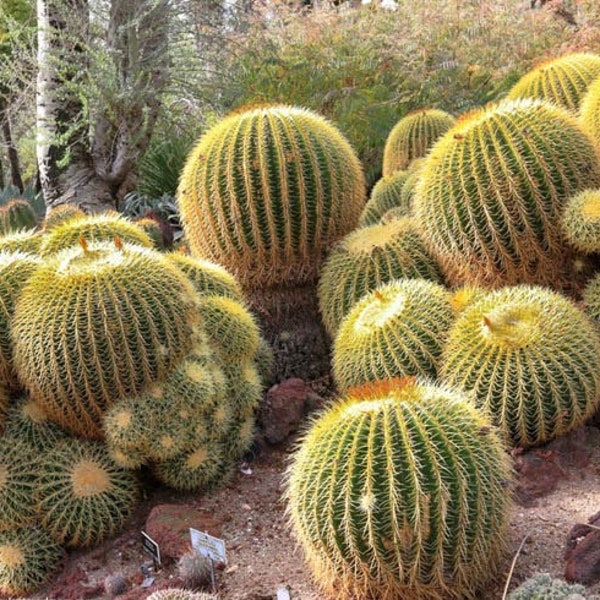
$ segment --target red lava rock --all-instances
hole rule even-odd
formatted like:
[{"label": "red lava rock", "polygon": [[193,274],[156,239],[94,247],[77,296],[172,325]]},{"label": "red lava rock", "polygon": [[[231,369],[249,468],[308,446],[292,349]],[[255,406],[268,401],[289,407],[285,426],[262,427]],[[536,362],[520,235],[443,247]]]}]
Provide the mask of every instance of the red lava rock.
[{"label": "red lava rock", "polygon": [[198,508],[188,505],[178,505],[162,504],[154,507],[148,516],[144,530],[159,546],[161,557],[177,559],[190,550],[191,543],[189,529],[190,527],[220,538],[221,521]]},{"label": "red lava rock", "polygon": [[570,468],[583,469],[590,465],[591,454],[588,428],[584,427],[580,427],[569,434],[565,436],[558,438],[547,444],[546,448],[556,454],[560,463],[563,468]]},{"label": "red lava rock", "polygon": [[559,480],[565,476],[565,472],[557,462],[555,452],[535,450],[515,457],[514,467],[518,474],[518,479],[516,490],[517,501],[524,506],[534,506],[537,498],[548,494],[556,488]]},{"label": "red lava rock", "polygon": [[85,590],[90,589],[83,584],[89,579],[86,573],[79,565],[74,567],[66,569],[57,577],[48,593],[48,598],[54,600],[76,600],[84,597]]},{"label": "red lava rock", "polygon": [[296,430],[302,421],[313,393],[309,386],[304,380],[297,378],[290,378],[270,388],[267,393],[266,397],[259,410],[258,422],[262,429],[266,441],[272,444],[282,443],[292,432]]},{"label": "red lava rock", "polygon": [[565,569],[565,579],[570,582],[575,582],[590,586],[600,581],[600,530],[589,526],[593,525],[597,528],[600,524],[600,511],[588,520],[589,525],[583,524],[577,524],[570,531],[567,538],[567,543],[564,558],[567,562]]}]

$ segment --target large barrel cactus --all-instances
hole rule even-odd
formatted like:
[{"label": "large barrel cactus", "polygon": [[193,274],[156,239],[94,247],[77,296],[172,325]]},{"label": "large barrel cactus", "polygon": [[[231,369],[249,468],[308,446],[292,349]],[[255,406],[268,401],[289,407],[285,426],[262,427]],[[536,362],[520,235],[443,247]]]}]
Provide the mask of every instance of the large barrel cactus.
[{"label": "large barrel cactus", "polygon": [[589,133],[597,143],[600,143],[600,74],[589,86],[581,102],[579,113],[579,119],[585,131]]},{"label": "large barrel cactus", "polygon": [[334,342],[333,357],[333,371],[335,380],[341,390],[370,381],[401,376],[426,376],[434,378],[437,374],[438,364],[447,332],[453,322],[454,314],[447,291],[439,284],[421,279],[400,279],[378,287],[358,301],[342,322]]},{"label": "large barrel cactus", "polygon": [[394,208],[398,209],[407,215],[410,213],[410,204],[406,204],[402,203],[401,191],[406,180],[409,176],[410,172],[406,170],[400,170],[387,177],[383,177],[376,183],[371,192],[371,195],[362,212],[359,221],[359,226],[363,227],[377,224],[381,218],[389,209]]},{"label": "large barrel cactus", "polygon": [[323,266],[318,287],[319,305],[325,327],[331,336],[335,336],[341,322],[355,304],[366,294],[378,286],[400,278],[422,278],[441,283],[442,279],[440,268],[425,247],[415,222],[409,218],[403,218],[386,224],[374,225],[351,232],[332,249]]},{"label": "large barrel cactus", "polygon": [[102,437],[100,418],[107,407],[118,399],[139,393],[174,370],[192,346],[192,330],[198,321],[197,297],[190,281],[160,253],[136,245],[100,243],[67,249],[38,268],[22,290],[13,316],[14,363],[20,379],[31,395],[59,424],[73,433],[86,437]]},{"label": "large barrel cactus", "polygon": [[504,288],[488,294],[465,309],[458,318],[450,332],[443,354],[440,375],[444,381],[469,393],[476,405],[488,412],[507,440],[516,446],[529,447],[544,443],[581,425],[594,413],[600,402],[600,373],[598,366],[600,351],[600,338],[588,318],[566,298],[550,290],[533,286],[522,285]]},{"label": "large barrel cactus", "polygon": [[203,136],[188,158],[180,180],[178,199],[184,230],[193,254],[221,264],[234,273],[244,287],[253,288],[278,284],[295,284],[315,280],[324,251],[331,243],[355,227],[365,203],[365,184],[360,162],[347,141],[335,127],[317,114],[296,107],[272,106],[232,114],[216,125]]},{"label": "large barrel cactus", "polygon": [[355,600],[411,598],[425,600],[476,598],[477,589],[495,572],[506,548],[511,476],[508,459],[499,439],[486,417],[458,392],[433,384],[416,382],[409,377],[403,381],[391,380],[356,388],[325,412],[307,433],[294,458],[289,474],[287,495],[292,524],[317,582],[330,598]]},{"label": "large barrel cactus", "polygon": [[441,263],[446,274],[453,284],[469,282],[493,286],[520,283],[539,283],[559,286],[569,280],[571,261],[560,223],[563,211],[568,199],[584,188],[600,186],[600,165],[598,149],[573,117],[563,109],[540,101],[518,100],[494,105],[466,117],[438,141],[427,158],[417,185],[414,208],[426,242]]},{"label": "large barrel cactus", "polygon": [[384,177],[392,175],[396,171],[406,169],[413,160],[423,157],[438,138],[454,125],[455,118],[444,111],[436,109],[420,109],[405,116],[395,125],[389,134],[385,144],[383,156],[383,173]]},{"label": "large barrel cactus", "polygon": [[576,112],[590,85],[600,74],[600,55],[589,53],[580,52],[565,55],[561,57],[544,62],[524,75],[513,87],[508,94],[509,100],[528,98],[548,101]]}]

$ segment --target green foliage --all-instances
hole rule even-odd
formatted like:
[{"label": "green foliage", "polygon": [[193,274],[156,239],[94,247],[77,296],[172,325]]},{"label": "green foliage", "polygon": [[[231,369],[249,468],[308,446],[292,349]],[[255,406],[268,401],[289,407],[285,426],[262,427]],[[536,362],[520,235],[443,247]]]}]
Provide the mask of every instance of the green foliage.
[{"label": "green foliage", "polygon": [[10,596],[19,596],[31,594],[47,582],[62,563],[65,555],[64,549],[40,526],[35,525],[26,527],[0,531],[0,591]]},{"label": "green foliage", "polygon": [[600,596],[587,594],[585,586],[577,584],[569,584],[564,580],[552,578],[548,573],[541,573],[531,577],[524,582],[516,589],[508,595],[508,600],[600,600]]},{"label": "green foliage", "polygon": [[431,252],[437,257],[448,280],[455,285],[469,282],[492,286],[520,283],[538,283],[558,286],[567,284],[571,277],[570,254],[562,232],[560,220],[568,198],[587,187],[600,186],[600,156],[593,142],[583,131],[575,118],[564,109],[541,101],[525,99],[504,102],[467,115],[438,141],[425,161],[417,186],[413,210],[422,227],[423,237]]},{"label": "green foliage", "polygon": [[597,366],[600,353],[600,339],[591,322],[574,304],[559,294],[540,287],[523,285],[503,288],[487,294],[464,309],[449,332],[440,370],[441,379],[471,395],[476,405],[488,412],[506,439],[516,446],[527,447],[539,445],[579,427],[595,412],[600,401],[600,373]]},{"label": "green foliage", "polygon": [[398,279],[374,289],[355,304],[341,323],[334,342],[333,355],[333,372],[336,383],[341,390],[372,381],[402,376],[420,376],[436,378],[439,361],[447,332],[453,321],[454,315],[447,292],[441,285],[422,279]]},{"label": "green foliage", "polygon": [[101,437],[100,421],[105,410],[118,399],[140,393],[172,372],[191,348],[193,329],[198,320],[196,305],[197,297],[189,280],[160,253],[137,245],[99,243],[69,248],[41,265],[23,288],[12,322],[15,365],[20,379],[31,395],[59,424],[73,433],[86,437]]},{"label": "green foliage", "polygon": [[181,178],[178,200],[187,241],[193,254],[221,264],[236,276],[244,288],[252,289],[283,284],[299,284],[316,279],[324,253],[328,246],[355,226],[365,203],[365,188],[362,168],[351,146],[337,129],[322,117],[310,111],[290,106],[268,106],[230,115],[209,130],[200,140],[189,157]]},{"label": "green foliage", "polygon": [[600,74],[600,55],[589,53],[573,53],[544,62],[523,76],[508,93],[507,97],[511,99],[530,98],[548,101],[570,110],[577,111],[581,101],[591,84]]},{"label": "green foliage", "polygon": [[511,478],[508,456],[486,417],[460,393],[431,383],[416,383],[412,377],[357,387],[319,416],[301,442],[289,471],[287,490],[288,508],[293,528],[318,585],[333,599],[377,599],[411,598],[427,600],[476,598],[478,589],[497,570],[506,549],[510,503],[509,483]]},{"label": "green foliage", "polygon": [[600,252],[600,189],[588,189],[580,192],[569,199],[564,212],[562,223],[564,234],[571,245],[577,250],[586,254]]},{"label": "green foliage", "polygon": [[395,123],[410,111],[426,105],[456,114],[496,99],[508,90],[527,68],[530,62],[548,48],[568,38],[572,34],[548,11],[541,11],[532,18],[530,11],[516,9],[513,1],[487,2],[483,19],[479,3],[439,0],[434,2],[399,2],[395,13],[370,7],[302,13],[279,7],[269,18],[260,12],[245,34],[236,38],[239,49],[225,65],[224,100],[238,106],[258,102],[280,102],[309,107],[337,123],[356,149],[365,169],[369,186],[379,178],[384,142]]},{"label": "green foliage", "polygon": [[359,220],[359,226],[363,227],[377,224],[386,211],[392,208],[398,208],[407,216],[410,212],[410,205],[402,204],[401,192],[405,182],[410,174],[408,171],[398,171],[389,176],[381,178],[375,185],[371,191],[370,197],[364,208]]},{"label": "green foliage", "polygon": [[356,303],[366,294],[378,286],[400,278],[423,278],[442,284],[441,272],[438,265],[426,249],[415,222],[409,218],[402,218],[386,224],[374,225],[353,231],[340,241],[330,252],[323,266],[318,286],[319,305],[324,325],[331,337],[334,337],[342,321]]},{"label": "green foliage", "polygon": [[117,533],[122,527],[129,516],[138,497],[138,484],[134,475],[129,471],[117,466],[112,460],[103,444],[73,438],[58,445],[43,456],[40,461],[37,491],[42,524],[57,541],[72,547],[89,547]]}]

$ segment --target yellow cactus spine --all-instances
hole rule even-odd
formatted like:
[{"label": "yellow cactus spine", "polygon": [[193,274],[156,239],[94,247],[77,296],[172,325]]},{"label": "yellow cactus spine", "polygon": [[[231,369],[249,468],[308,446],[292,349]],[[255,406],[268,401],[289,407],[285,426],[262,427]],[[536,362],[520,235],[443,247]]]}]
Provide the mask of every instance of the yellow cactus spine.
[{"label": "yellow cactus spine", "polygon": [[363,227],[377,224],[385,213],[394,207],[398,212],[408,216],[411,209],[410,204],[403,203],[401,192],[404,184],[411,173],[408,171],[398,171],[387,177],[381,178],[372,189],[370,197],[361,214],[359,221],[359,226]]},{"label": "yellow cactus spine", "polygon": [[600,252],[600,189],[585,189],[568,200],[562,220],[562,227],[567,240],[576,250],[586,254]]}]

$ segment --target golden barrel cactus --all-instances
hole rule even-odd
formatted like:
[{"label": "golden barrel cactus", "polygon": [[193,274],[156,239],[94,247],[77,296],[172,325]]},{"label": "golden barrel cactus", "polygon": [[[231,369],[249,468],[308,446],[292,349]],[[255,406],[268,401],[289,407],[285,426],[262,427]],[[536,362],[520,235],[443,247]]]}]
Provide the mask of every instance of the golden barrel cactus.
[{"label": "golden barrel cactus", "polygon": [[313,112],[291,106],[270,106],[234,113],[217,124],[202,137],[187,159],[180,181],[178,199],[184,229],[192,254],[221,264],[235,275],[244,288],[252,289],[280,284],[298,284],[315,280],[323,255],[329,245],[355,227],[365,203],[365,182],[360,162],[346,139],[332,124]]},{"label": "golden barrel cactus", "polygon": [[410,204],[403,204],[401,193],[404,184],[411,172],[402,170],[396,172],[389,176],[381,178],[372,189],[370,197],[361,214],[359,221],[359,226],[363,227],[377,224],[385,213],[390,209],[394,208],[406,215],[410,214]]},{"label": "golden barrel cactus", "polygon": [[571,245],[578,251],[586,254],[600,252],[600,189],[586,189],[569,199],[564,212],[562,223],[564,234]]}]

